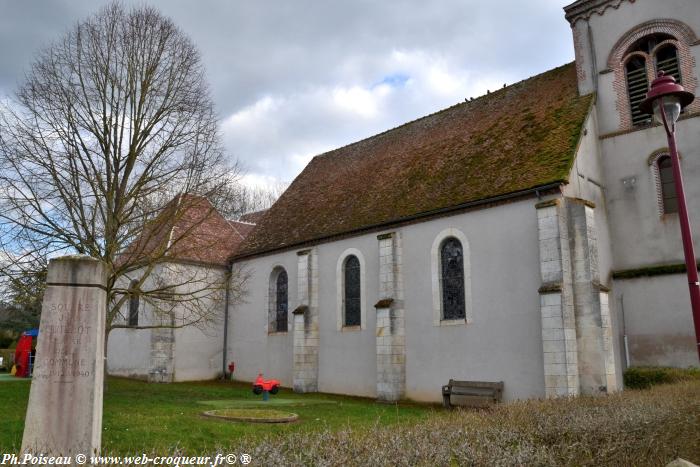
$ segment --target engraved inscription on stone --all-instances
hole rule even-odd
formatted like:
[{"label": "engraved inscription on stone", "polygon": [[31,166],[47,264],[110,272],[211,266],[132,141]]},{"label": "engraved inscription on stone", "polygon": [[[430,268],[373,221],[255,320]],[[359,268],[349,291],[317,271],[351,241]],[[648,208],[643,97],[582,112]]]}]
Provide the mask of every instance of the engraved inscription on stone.
[{"label": "engraved inscription on stone", "polygon": [[78,321],[74,318],[94,312],[94,306],[89,303],[79,303],[73,309],[69,303],[49,303],[47,306],[46,323],[42,323],[42,338],[50,341],[50,347],[54,349],[54,355],[47,357],[43,355],[36,362],[33,373],[34,378],[43,379],[48,379],[54,382],[64,382],[75,377],[87,377],[91,375],[92,366],[86,358],[76,357],[76,350],[71,348],[87,342],[90,336],[92,326]]}]

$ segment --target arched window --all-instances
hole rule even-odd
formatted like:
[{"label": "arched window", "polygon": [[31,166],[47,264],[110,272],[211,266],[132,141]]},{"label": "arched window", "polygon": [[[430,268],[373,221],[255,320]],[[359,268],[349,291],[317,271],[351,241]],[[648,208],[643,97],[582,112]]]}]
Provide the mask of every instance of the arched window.
[{"label": "arched window", "polygon": [[444,240],[440,248],[440,257],[442,304],[442,320],[449,320],[466,319],[465,295],[464,258],[462,245],[458,238],[450,237]]},{"label": "arched window", "polygon": [[361,326],[361,269],[359,259],[354,255],[349,255],[345,260],[343,268],[344,284],[344,326]]},{"label": "arched window", "polygon": [[276,328],[277,332],[287,331],[288,327],[288,279],[286,271],[282,270],[277,276],[276,285]]},{"label": "arched window", "polygon": [[[615,44],[611,47],[607,60],[607,68],[600,73],[614,72],[612,85],[615,95],[615,106],[618,111],[620,130],[632,130],[640,126],[645,127],[651,120],[637,113],[638,96],[634,96],[636,90],[629,84],[630,80],[646,92],[652,80],[656,78],[661,71],[673,77],[690,91],[695,92],[698,86],[698,77],[692,62],[692,46],[698,42],[698,37],[692,28],[681,21],[668,18],[659,18],[640,23],[621,35]],[[639,76],[644,73],[638,63],[633,63],[628,69],[628,65],[635,56],[643,60],[646,77],[646,85],[644,77],[627,74],[636,71]],[[700,109],[700,102],[695,102],[685,110],[691,113]]]},{"label": "arched window", "polygon": [[268,321],[268,331],[273,333],[276,332],[288,332],[288,276],[286,270],[280,266],[273,269],[270,277],[269,294]]},{"label": "arched window", "polygon": [[678,212],[678,201],[676,196],[675,183],[672,166],[671,156],[665,155],[658,158],[657,165],[659,178],[661,201],[664,214],[674,213]]},{"label": "arched window", "polygon": [[134,279],[130,283],[129,291],[130,295],[129,303],[128,326],[138,326],[138,319],[140,302],[140,298],[138,288],[139,280]]},{"label": "arched window", "polygon": [[[624,62],[628,96],[632,122],[633,126],[651,123],[651,116],[642,112],[638,107],[640,102],[645,98],[649,88],[649,83],[662,71],[667,75],[673,76],[677,82],[681,83],[681,75],[675,38],[667,34],[658,33],[646,36],[634,43],[628,50]],[[653,63],[653,67],[649,67],[650,63]]]}]

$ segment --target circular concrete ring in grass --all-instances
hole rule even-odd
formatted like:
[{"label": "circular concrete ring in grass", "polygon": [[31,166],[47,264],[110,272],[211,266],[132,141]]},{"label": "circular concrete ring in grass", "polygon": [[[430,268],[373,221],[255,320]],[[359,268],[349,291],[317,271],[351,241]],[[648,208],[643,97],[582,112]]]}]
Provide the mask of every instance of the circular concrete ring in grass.
[{"label": "circular concrete ring in grass", "polygon": [[222,409],[207,411],[201,414],[206,417],[215,418],[231,421],[254,423],[289,423],[298,420],[298,414],[276,410],[262,409],[225,408],[227,409]]}]

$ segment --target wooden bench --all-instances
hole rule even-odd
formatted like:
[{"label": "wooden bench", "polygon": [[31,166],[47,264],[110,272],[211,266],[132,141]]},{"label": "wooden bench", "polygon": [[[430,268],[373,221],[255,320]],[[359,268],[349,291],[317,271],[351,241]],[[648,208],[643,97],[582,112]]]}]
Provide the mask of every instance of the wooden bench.
[{"label": "wooden bench", "polygon": [[442,387],[443,405],[447,408],[451,408],[456,405],[471,407],[485,407],[497,403],[501,401],[504,386],[503,382],[460,381],[451,379],[448,384]]}]

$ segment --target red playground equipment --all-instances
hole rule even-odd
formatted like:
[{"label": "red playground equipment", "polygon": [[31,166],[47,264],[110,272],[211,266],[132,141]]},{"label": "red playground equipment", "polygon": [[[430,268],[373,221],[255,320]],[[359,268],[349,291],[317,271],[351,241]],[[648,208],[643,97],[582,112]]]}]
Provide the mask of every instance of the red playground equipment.
[{"label": "red playground equipment", "polygon": [[33,338],[38,336],[38,329],[32,329],[23,333],[18,342],[15,351],[15,356],[14,360],[15,364],[15,377],[30,377],[32,372],[33,362],[32,348],[33,346]]},{"label": "red playground equipment", "polygon": [[263,394],[264,392],[268,392],[274,395],[279,391],[280,383],[277,379],[264,380],[262,373],[259,373],[258,376],[253,384],[253,393],[257,395]]}]

